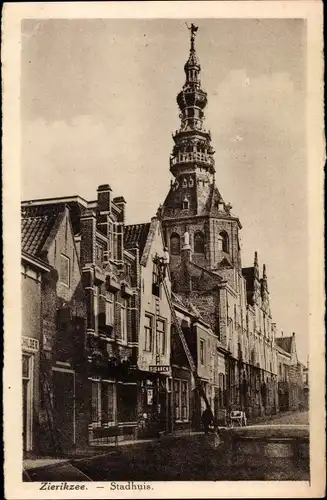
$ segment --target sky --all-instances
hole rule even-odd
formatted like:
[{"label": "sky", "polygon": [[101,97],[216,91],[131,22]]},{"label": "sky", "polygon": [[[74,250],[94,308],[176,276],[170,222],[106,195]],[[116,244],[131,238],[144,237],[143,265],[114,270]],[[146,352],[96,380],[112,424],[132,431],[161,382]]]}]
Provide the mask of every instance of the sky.
[{"label": "sky", "polygon": [[199,26],[196,41],[196,50],[201,63],[202,86],[208,95],[205,127],[211,130],[216,162],[216,183],[225,201],[233,204],[232,213],[239,217],[243,227],[240,234],[243,267],[252,266],[254,251],[258,251],[260,268],[266,263],[273,321],[277,323],[277,331],[287,336],[295,332],[300,361],[306,362],[308,349],[308,234],[306,116],[306,26],[304,20],[296,19],[145,19],[33,20],[22,20],[21,55],[21,133],[22,199],[77,195],[94,200],[98,184],[110,183],[114,196],[124,196],[127,202],[127,223],[145,222],[153,216],[165,198],[170,186],[169,158],[173,145],[172,133],[180,126],[176,97],[185,80],[183,67],[188,57],[189,37],[185,22],[193,22]]}]

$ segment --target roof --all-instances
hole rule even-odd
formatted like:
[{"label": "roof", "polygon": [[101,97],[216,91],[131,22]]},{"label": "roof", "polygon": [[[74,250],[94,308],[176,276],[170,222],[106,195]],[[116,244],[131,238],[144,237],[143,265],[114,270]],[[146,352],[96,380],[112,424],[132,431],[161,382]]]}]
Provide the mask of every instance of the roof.
[{"label": "roof", "polygon": [[139,247],[140,257],[141,257],[143,253],[147,239],[150,227],[150,223],[144,223],[142,224],[126,225],[124,228],[124,248],[129,249]]},{"label": "roof", "polygon": [[275,338],[275,343],[285,351],[289,353],[291,353],[292,340],[292,336],[288,337],[281,337]]},{"label": "roof", "polygon": [[21,241],[22,251],[31,256],[38,258],[42,258],[42,254],[44,247],[57,223],[59,216],[63,214],[63,209],[51,210],[43,209],[43,207],[39,206],[37,207],[23,207],[21,213]]}]

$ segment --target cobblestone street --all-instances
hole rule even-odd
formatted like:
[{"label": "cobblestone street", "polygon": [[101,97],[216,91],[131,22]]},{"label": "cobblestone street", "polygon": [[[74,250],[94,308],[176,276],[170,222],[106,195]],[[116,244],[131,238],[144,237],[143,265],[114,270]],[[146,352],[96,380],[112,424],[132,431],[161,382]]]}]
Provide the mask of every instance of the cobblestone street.
[{"label": "cobblestone street", "polygon": [[275,416],[272,418],[268,418],[261,420],[257,423],[258,425],[262,424],[279,425],[309,425],[309,411],[303,412],[289,412],[280,416]]}]

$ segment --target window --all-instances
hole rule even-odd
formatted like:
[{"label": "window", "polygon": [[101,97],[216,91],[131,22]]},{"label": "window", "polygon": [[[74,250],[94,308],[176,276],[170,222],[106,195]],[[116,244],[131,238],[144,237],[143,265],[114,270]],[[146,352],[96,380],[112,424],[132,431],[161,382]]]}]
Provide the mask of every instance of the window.
[{"label": "window", "polygon": [[115,298],[113,293],[109,292],[107,293],[106,310],[106,325],[110,325],[113,326],[114,324],[114,319],[115,307],[114,309],[115,303]]},{"label": "window", "polygon": [[179,255],[180,253],[180,236],[176,233],[172,233],[170,237],[170,251],[171,255]]},{"label": "window", "polygon": [[96,260],[100,262],[101,264],[103,261],[104,253],[104,249],[102,245],[98,244],[96,244]]},{"label": "window", "polygon": [[160,355],[164,355],[166,351],[166,338],[165,325],[165,321],[160,319],[161,320],[157,320],[157,343],[158,341],[157,351]]},{"label": "window", "polygon": [[189,208],[189,202],[188,198],[185,197],[183,200],[182,205],[182,209],[184,210],[188,210]]},{"label": "window", "polygon": [[201,365],[204,365],[205,363],[205,342],[202,338],[200,341],[200,361]]},{"label": "window", "polygon": [[192,177],[190,177],[189,182],[189,187],[193,187],[194,185],[194,181]]},{"label": "window", "polygon": [[188,185],[187,180],[185,177],[183,180],[183,186],[185,189]]},{"label": "window", "polygon": [[184,380],[176,379],[175,378],[174,385],[175,409],[175,419],[180,422],[181,420],[186,421],[189,419],[189,399],[188,382]]},{"label": "window", "polygon": [[116,405],[116,395],[115,384],[112,382],[102,382],[99,380],[95,381],[92,381],[91,396],[91,400],[92,422],[97,424],[113,422],[115,421]]},{"label": "window", "polygon": [[152,281],[152,294],[158,297],[160,297],[160,283],[158,269],[158,264],[154,262],[153,264]]},{"label": "window", "polygon": [[127,315],[128,311],[127,306],[127,300],[122,298],[120,315],[121,317],[121,339],[122,341],[127,342]]},{"label": "window", "polygon": [[219,233],[218,240],[218,249],[223,252],[228,253],[229,251],[228,236],[226,232],[225,231],[221,231],[223,232]]},{"label": "window", "polygon": [[124,273],[126,277],[129,277],[131,273],[131,264],[127,263],[124,263]]},{"label": "window", "polygon": [[100,287],[96,286],[94,288],[94,327],[95,333],[98,333],[99,323],[99,288]]},{"label": "window", "polygon": [[115,421],[115,384],[112,382],[101,382],[101,419],[102,423],[107,423]]},{"label": "window", "polygon": [[182,420],[188,420],[189,415],[188,400],[188,382],[186,381],[181,381],[181,404]]},{"label": "window", "polygon": [[100,388],[100,382],[98,381],[92,381],[91,394],[91,404],[92,422],[95,423],[100,423],[101,421],[101,409]]},{"label": "window", "polygon": [[194,252],[197,253],[204,253],[204,236],[202,232],[201,231],[197,231],[194,235]]},{"label": "window", "polygon": [[68,287],[70,286],[70,259],[66,256],[62,254],[61,253],[60,268],[60,282]]},{"label": "window", "polygon": [[152,352],[153,334],[153,320],[152,316],[148,315],[145,316],[144,337],[144,350],[148,352]]}]

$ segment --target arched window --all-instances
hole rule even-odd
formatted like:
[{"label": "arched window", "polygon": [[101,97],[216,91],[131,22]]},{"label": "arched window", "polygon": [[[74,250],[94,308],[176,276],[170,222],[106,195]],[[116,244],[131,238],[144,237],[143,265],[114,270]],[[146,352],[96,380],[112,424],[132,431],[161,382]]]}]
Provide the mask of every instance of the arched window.
[{"label": "arched window", "polygon": [[180,236],[176,233],[172,233],[170,237],[170,251],[171,255],[179,255],[180,253]]},{"label": "arched window", "polygon": [[223,232],[219,233],[218,240],[218,248],[219,250],[227,253],[229,252],[229,248],[228,235],[225,231],[221,231]]},{"label": "arched window", "polygon": [[201,231],[197,231],[194,235],[194,253],[204,253],[204,236],[202,232]]}]

